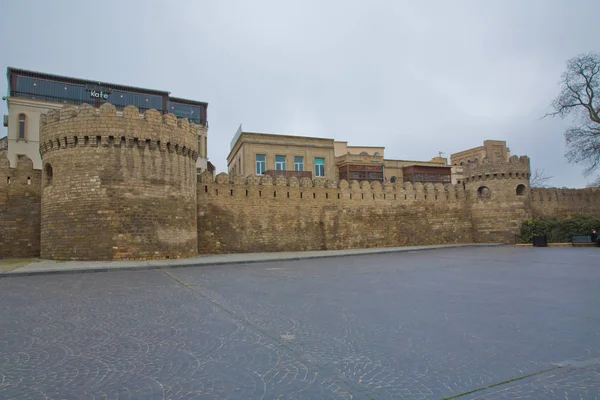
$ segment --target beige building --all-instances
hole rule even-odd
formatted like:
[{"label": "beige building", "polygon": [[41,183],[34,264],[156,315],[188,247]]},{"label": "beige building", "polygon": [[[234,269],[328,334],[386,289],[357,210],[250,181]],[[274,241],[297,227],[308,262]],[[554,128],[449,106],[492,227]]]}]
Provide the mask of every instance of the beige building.
[{"label": "beige building", "polygon": [[149,109],[155,109],[164,114],[171,113],[180,118],[187,118],[194,123],[197,131],[197,143],[199,156],[196,163],[196,169],[198,175],[207,168],[207,103],[171,97],[169,92],[105,83],[12,68],[8,68],[8,96],[2,99],[7,100],[8,115],[4,116],[3,125],[8,128],[7,137],[7,155],[11,167],[16,167],[18,156],[26,156],[33,161],[34,169],[42,170],[39,139],[39,130],[40,116],[48,111],[62,108],[66,104],[80,105],[85,103],[97,107],[106,102],[113,104],[119,111],[128,105],[136,105],[141,113]]},{"label": "beige building", "polygon": [[330,139],[249,132],[243,132],[241,125],[231,143],[231,149],[227,161],[229,174],[234,176],[265,175],[278,175],[315,178],[320,177],[331,179],[336,179],[334,150],[334,140]]},{"label": "beige building", "polygon": [[430,182],[450,182],[450,168],[445,158],[436,157],[429,161],[418,161],[385,159],[385,146],[349,146],[347,141],[335,141],[331,139],[244,132],[241,125],[231,143],[231,150],[227,158],[229,175],[246,177],[250,175],[277,175],[315,178],[321,176],[328,179],[352,181],[365,181],[398,182],[409,181]]},{"label": "beige building", "polygon": [[447,167],[447,160],[442,157],[436,157],[429,161],[398,160],[388,159],[384,160],[384,173],[385,181],[395,183],[404,181],[404,168],[413,166],[434,167]]},{"label": "beige building", "polygon": [[468,164],[470,162],[477,162],[483,160],[484,158],[488,158],[490,162],[495,163],[508,162],[510,155],[510,150],[506,145],[506,141],[490,140],[485,140],[482,146],[451,154],[451,164],[455,166]]},{"label": "beige building", "polygon": [[371,181],[383,181],[384,175],[384,147],[366,146],[348,146],[347,142],[343,141],[337,141],[334,143],[336,160],[336,179],[351,181],[353,180],[362,181],[366,180]]},{"label": "beige building", "polygon": [[486,159],[490,162],[495,164],[508,162],[510,157],[510,149],[506,146],[506,141],[492,140],[485,140],[482,146],[451,154],[452,176],[452,184],[461,183],[463,179],[463,168],[470,163],[477,163]]}]

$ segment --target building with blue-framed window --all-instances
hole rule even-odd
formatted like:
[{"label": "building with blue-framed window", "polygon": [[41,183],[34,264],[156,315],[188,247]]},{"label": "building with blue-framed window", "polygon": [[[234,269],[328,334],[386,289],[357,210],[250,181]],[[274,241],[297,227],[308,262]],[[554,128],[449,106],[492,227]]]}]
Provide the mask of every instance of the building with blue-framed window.
[{"label": "building with blue-framed window", "polygon": [[171,113],[180,118],[187,118],[198,127],[198,160],[196,165],[198,174],[207,168],[207,111],[208,103],[199,101],[172,97],[168,91],[155,90],[117,84],[63,76],[31,71],[9,67],[7,68],[8,92],[4,98],[7,102],[8,114],[4,119],[4,126],[8,128],[7,139],[8,146],[7,152],[10,165],[15,168],[18,156],[24,155],[32,159],[35,169],[42,169],[39,151],[39,123],[40,115],[54,109],[61,109],[65,104],[79,105],[85,103],[97,107],[107,102],[113,104],[119,111],[128,105],[135,105],[142,113],[150,109],[155,109],[164,114]]},{"label": "building with blue-framed window", "polygon": [[241,124],[231,142],[231,148],[227,160],[229,174],[237,176],[262,175],[293,177],[323,178],[335,180],[358,181],[374,181],[400,183],[405,181],[427,183],[441,183],[450,182],[451,172],[446,159],[438,156],[428,161],[414,161],[390,159],[384,159],[385,146],[348,146],[348,142],[325,138],[295,136],[249,132],[243,132]]},{"label": "building with blue-framed window", "polygon": [[304,178],[302,177],[336,179],[336,174],[334,150],[334,139],[247,132],[243,132],[240,126],[231,143],[231,150],[227,159],[229,174],[238,176],[259,175],[265,175]]}]

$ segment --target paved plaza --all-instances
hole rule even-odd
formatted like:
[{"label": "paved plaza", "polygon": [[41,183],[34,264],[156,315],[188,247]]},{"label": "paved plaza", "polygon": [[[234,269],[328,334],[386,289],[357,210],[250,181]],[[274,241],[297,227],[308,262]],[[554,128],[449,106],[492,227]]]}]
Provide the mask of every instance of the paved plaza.
[{"label": "paved plaza", "polygon": [[290,260],[248,264],[27,276],[5,276],[0,279],[0,399],[446,399],[600,399],[600,248],[519,248],[505,246],[497,247],[462,248],[302,260]]}]

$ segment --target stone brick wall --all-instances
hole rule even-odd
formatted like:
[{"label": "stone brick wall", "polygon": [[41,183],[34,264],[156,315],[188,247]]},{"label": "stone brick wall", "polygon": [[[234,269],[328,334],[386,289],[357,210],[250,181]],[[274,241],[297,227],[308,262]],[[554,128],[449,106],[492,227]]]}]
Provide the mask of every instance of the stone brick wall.
[{"label": "stone brick wall", "polygon": [[563,189],[553,188],[541,189],[537,188],[531,190],[531,203],[532,215],[535,217],[549,217],[564,218],[581,215],[600,217],[600,188],[574,189]]},{"label": "stone brick wall", "polygon": [[187,119],[177,120],[174,115],[163,115],[152,109],[141,116],[137,107],[129,106],[119,113],[111,104],[103,104],[99,110],[85,104],[78,108],[69,106],[44,115],[40,123],[40,151],[42,156],[41,251],[41,258],[93,260],[171,258],[195,256],[197,249],[196,187],[195,166],[197,155],[197,132]]},{"label": "stone brick wall", "polygon": [[33,170],[33,162],[29,158],[23,157],[17,158],[17,168],[10,168],[6,150],[0,150],[0,258],[40,257],[40,226],[41,170]]},{"label": "stone brick wall", "polygon": [[531,207],[529,182],[530,174],[530,159],[525,156],[519,157],[513,156],[506,162],[499,161],[492,163],[485,159],[476,163],[471,163],[464,167],[464,184],[467,191],[467,198],[470,209],[474,241],[479,243],[496,242],[511,244],[518,242],[521,222],[531,217]]},{"label": "stone brick wall", "polygon": [[333,181],[328,179],[248,177],[202,174],[200,183],[196,185],[197,131],[189,122],[151,110],[143,114],[131,106],[119,113],[108,103],[98,109],[85,105],[78,108],[70,106],[43,116],[40,125],[43,171],[34,170],[31,160],[21,156],[16,169],[10,167],[4,150],[0,154],[0,257],[32,257],[92,260],[178,258],[210,253],[296,251],[475,242],[515,243],[522,221],[535,216],[564,218],[579,215],[600,216],[600,189],[531,189],[529,158],[512,156],[507,161],[491,162],[486,158],[463,167],[463,181],[456,185]]},{"label": "stone brick wall", "polygon": [[261,177],[251,176],[244,180],[238,177],[229,178],[226,174],[219,174],[214,182],[206,173],[198,185],[198,221],[199,253],[293,251],[449,243],[467,243],[473,241],[470,215],[462,186],[442,185],[401,184],[357,182],[301,179],[279,177],[274,180],[268,176]]}]

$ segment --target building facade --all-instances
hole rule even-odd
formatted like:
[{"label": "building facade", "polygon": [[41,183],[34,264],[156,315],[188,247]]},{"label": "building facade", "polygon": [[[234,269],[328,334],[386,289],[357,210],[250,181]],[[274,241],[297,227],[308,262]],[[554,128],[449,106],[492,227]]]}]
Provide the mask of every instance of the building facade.
[{"label": "building facade", "polygon": [[[430,167],[431,173],[438,174],[445,174],[445,167],[447,167],[447,160],[442,157],[436,157],[428,161],[400,160],[388,159],[384,160],[384,169],[385,181],[394,183],[407,181],[404,178],[405,168],[410,167],[422,166],[423,167]],[[420,182],[424,183],[433,181],[425,180],[421,181],[408,180],[412,182]],[[411,179],[416,179],[414,175]],[[435,168],[441,168],[438,170]]]},{"label": "building facade", "polygon": [[[428,161],[420,161],[385,159],[385,146],[349,146],[347,141],[336,141],[332,139],[244,132],[241,125],[231,142],[231,150],[227,159],[229,175],[245,177],[252,175],[265,175],[304,178],[322,178],[351,181],[372,181],[387,182],[454,183],[452,177],[452,169],[448,166],[447,159],[442,157],[435,157]],[[410,175],[406,180],[404,174]]]},{"label": "building facade", "polygon": [[452,154],[451,153],[452,179],[452,184],[460,183],[464,181],[465,168],[470,164],[476,164],[482,161],[486,160],[486,162],[495,164],[508,162],[510,158],[510,149],[506,146],[506,141],[492,140],[485,140],[482,146],[480,146]]},{"label": "building facade", "polygon": [[334,139],[293,136],[247,132],[242,131],[241,125],[231,144],[231,149],[227,159],[229,175],[246,177],[250,175],[265,175],[304,178],[321,178],[336,179],[335,167],[334,144]]},{"label": "building facade", "polygon": [[4,126],[8,128],[7,143],[9,164],[14,168],[20,155],[32,160],[34,169],[42,169],[39,128],[41,115],[53,110],[59,110],[67,104],[75,105],[88,104],[94,107],[99,107],[105,103],[112,103],[119,112],[129,105],[136,106],[141,113],[154,108],[162,114],[173,114],[178,118],[186,118],[196,126],[198,158],[196,164],[198,174],[207,169],[207,103],[198,101],[171,97],[169,92],[55,75],[13,68],[7,68],[8,90],[7,102],[8,114],[4,119]]},{"label": "building facade", "polygon": [[348,146],[347,142],[335,141],[336,170],[338,179],[364,181],[384,181],[384,147],[358,146]]}]

